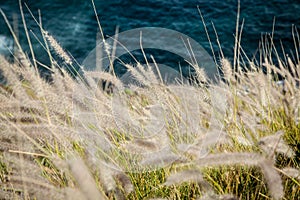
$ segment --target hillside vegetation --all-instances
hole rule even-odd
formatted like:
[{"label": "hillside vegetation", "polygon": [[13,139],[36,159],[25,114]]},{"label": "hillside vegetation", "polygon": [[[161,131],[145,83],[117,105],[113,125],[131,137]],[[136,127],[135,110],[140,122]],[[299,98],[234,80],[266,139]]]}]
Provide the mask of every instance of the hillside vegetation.
[{"label": "hillside vegetation", "polygon": [[[71,74],[76,64],[51,35],[41,27],[41,33],[44,40],[42,44],[52,63],[48,66],[40,64],[32,51],[30,60],[16,40],[18,50],[14,55],[14,62],[0,56],[0,69],[5,81],[0,88],[0,199],[206,199],[300,199],[300,126],[299,121],[300,87],[299,36],[297,31],[293,32],[296,48],[294,56],[280,58],[272,42],[261,46],[261,61],[247,60],[237,40],[235,59],[233,64],[223,56],[217,58],[221,73],[215,82],[208,80],[205,71],[199,70],[201,66],[194,65],[196,78],[190,83],[166,84],[157,75],[155,66],[126,65],[141,86],[123,84],[112,72],[86,72]],[[42,78],[39,69],[46,68],[52,76],[46,79]],[[53,58],[53,54],[60,56],[64,63],[59,64]]]}]

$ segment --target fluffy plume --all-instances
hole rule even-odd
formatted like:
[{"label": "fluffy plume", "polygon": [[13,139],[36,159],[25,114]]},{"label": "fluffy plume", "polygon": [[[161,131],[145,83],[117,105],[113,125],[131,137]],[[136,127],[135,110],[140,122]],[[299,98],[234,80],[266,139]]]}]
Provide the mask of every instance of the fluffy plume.
[{"label": "fluffy plume", "polygon": [[133,141],[128,143],[129,142],[127,142],[120,145],[128,151],[132,153],[139,154],[147,153],[148,152],[154,152],[159,150],[159,146],[154,142],[150,140],[151,141],[147,141],[146,139],[138,139]]},{"label": "fluffy plume", "polygon": [[207,83],[208,79],[207,75],[204,69],[205,68],[202,68],[197,65],[193,65],[191,66],[195,69],[197,80],[202,83]]},{"label": "fluffy plume", "polygon": [[295,178],[299,180],[300,180],[300,170],[295,168],[287,167],[285,168],[283,168],[282,171],[283,174],[289,176],[293,178]]},{"label": "fluffy plume", "polygon": [[222,58],[220,62],[221,62],[221,65],[225,80],[230,81],[231,81],[233,74],[232,70],[232,66],[229,60],[225,58]]},{"label": "fluffy plume", "polygon": [[198,159],[196,162],[197,165],[204,167],[214,166],[229,165],[237,165],[242,164],[240,165],[256,166],[263,158],[261,155],[253,153],[222,153],[220,154],[215,154],[209,155],[201,159]]},{"label": "fluffy plume", "polygon": [[101,194],[97,188],[96,184],[87,167],[82,160],[83,159],[77,158],[73,158],[68,160],[69,166],[72,173],[72,174],[77,182],[82,193],[87,199],[105,199],[105,197]]},{"label": "fluffy plume", "polygon": [[284,142],[283,137],[284,134],[283,131],[279,131],[272,135],[266,136],[260,139],[258,144],[261,148],[266,154],[266,155],[273,156],[271,155],[276,156],[273,154],[277,153],[281,153],[291,158],[293,158],[295,154],[293,150]]},{"label": "fluffy plume", "polygon": [[233,195],[226,194],[224,195],[219,195],[212,193],[205,193],[202,197],[197,200],[238,200],[238,198]]},{"label": "fluffy plume", "polygon": [[121,183],[122,188],[124,188],[125,192],[128,194],[134,191],[134,187],[132,183],[131,182],[130,178],[124,173],[122,172],[120,172],[115,175],[115,176],[117,180]]},{"label": "fluffy plume", "polygon": [[43,32],[43,33],[45,37],[49,43],[50,45],[54,50],[67,64],[72,65],[72,59],[70,57],[63,49],[52,35],[51,35],[46,31]]},{"label": "fluffy plume", "polygon": [[259,162],[259,166],[263,174],[268,186],[269,192],[275,200],[277,200],[282,199],[284,194],[282,182],[281,177],[273,165],[274,164],[270,161],[266,160]]},{"label": "fluffy plume", "polygon": [[195,182],[199,184],[201,184],[205,182],[200,171],[196,170],[183,170],[185,171],[176,172],[178,173],[173,173],[169,176],[164,184],[164,185],[169,186],[183,183],[184,182]]},{"label": "fluffy plume", "polygon": [[148,156],[141,161],[141,165],[146,167],[157,168],[170,165],[171,164],[177,163],[181,163],[185,161],[186,159],[180,156],[175,154],[168,150],[163,151],[151,153],[145,155]]}]

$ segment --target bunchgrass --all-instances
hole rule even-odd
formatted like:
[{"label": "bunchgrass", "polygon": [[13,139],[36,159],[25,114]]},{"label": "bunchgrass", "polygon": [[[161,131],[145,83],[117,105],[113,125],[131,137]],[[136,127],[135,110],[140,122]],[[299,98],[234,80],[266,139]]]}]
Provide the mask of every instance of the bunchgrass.
[{"label": "bunchgrass", "polygon": [[[45,38],[43,46],[51,62],[51,66],[39,65],[48,69],[52,77],[46,80],[41,77],[37,69],[38,59],[33,61],[27,58],[19,44],[14,63],[0,55],[0,70],[6,81],[0,88],[0,199],[174,199],[300,199],[300,110],[300,63],[297,49],[295,58],[279,58],[275,47],[266,45],[261,48],[262,62],[248,62],[242,66],[241,60],[245,58],[239,45],[240,37],[236,39],[235,60],[233,64],[223,56],[217,59],[223,75],[216,83],[208,81],[204,71],[195,66],[197,80],[191,84],[166,85],[153,72],[153,66],[149,66],[145,69],[139,64],[135,67],[126,65],[141,86],[125,85],[113,74],[104,72],[84,72],[70,75],[76,62],[68,55],[54,38],[36,20],[41,30],[41,35]],[[65,61],[60,66],[53,58],[50,49]],[[299,45],[298,31],[294,29],[295,45]],[[110,89],[102,86],[110,83]],[[214,94],[218,94],[221,100],[215,98]],[[274,56],[278,64],[274,65]],[[221,103],[227,105],[222,109]],[[237,26],[237,34],[241,31]]]}]

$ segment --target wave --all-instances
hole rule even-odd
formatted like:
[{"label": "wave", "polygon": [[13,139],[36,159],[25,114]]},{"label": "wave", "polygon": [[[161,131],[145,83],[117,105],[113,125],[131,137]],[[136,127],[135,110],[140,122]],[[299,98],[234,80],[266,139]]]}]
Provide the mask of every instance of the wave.
[{"label": "wave", "polygon": [[10,38],[4,35],[0,35],[0,54],[3,55],[9,55],[10,53],[13,49],[13,40]]}]

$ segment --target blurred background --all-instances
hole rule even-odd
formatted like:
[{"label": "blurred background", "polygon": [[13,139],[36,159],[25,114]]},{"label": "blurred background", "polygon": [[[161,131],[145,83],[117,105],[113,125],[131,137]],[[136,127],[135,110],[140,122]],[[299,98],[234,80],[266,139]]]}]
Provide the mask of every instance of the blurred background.
[{"label": "blurred background", "polygon": [[[218,55],[219,51],[211,22],[215,25],[223,51],[226,57],[232,60],[233,54],[235,27],[237,12],[237,0],[231,0],[140,0],[136,1],[130,0],[95,0],[98,14],[105,36],[113,36],[118,25],[120,32],[141,27],[161,27],[175,30],[185,34],[197,41],[206,49],[209,54],[212,54],[197,7],[198,5],[204,17],[213,46],[214,52]],[[96,34],[98,30],[97,22],[94,14],[91,1],[87,0],[42,0],[38,1],[32,0],[23,0],[29,7],[35,16],[38,17],[38,9],[42,14],[43,26],[50,34],[54,36],[66,51],[70,52],[75,59],[80,63],[96,45]],[[241,20],[245,20],[241,44],[246,53],[250,58],[255,55],[259,46],[259,42],[264,34],[271,34],[274,17],[276,17],[274,40],[279,49],[281,40],[287,54],[295,49],[292,36],[292,25],[299,26],[300,22],[300,1],[292,0],[241,0]],[[13,18],[16,18],[19,24],[19,36],[21,43],[26,51],[28,51],[27,41],[23,30],[19,7],[18,0],[0,0],[0,7],[7,16],[10,22],[13,22]],[[13,44],[12,37],[2,17],[0,17],[0,54],[9,54],[6,47],[11,48]],[[45,63],[48,62],[47,55],[31,32],[31,38],[38,60]],[[33,32],[40,38],[39,29],[24,5],[23,6],[28,27]],[[158,52],[162,60],[167,60],[173,58],[167,53]]]}]

